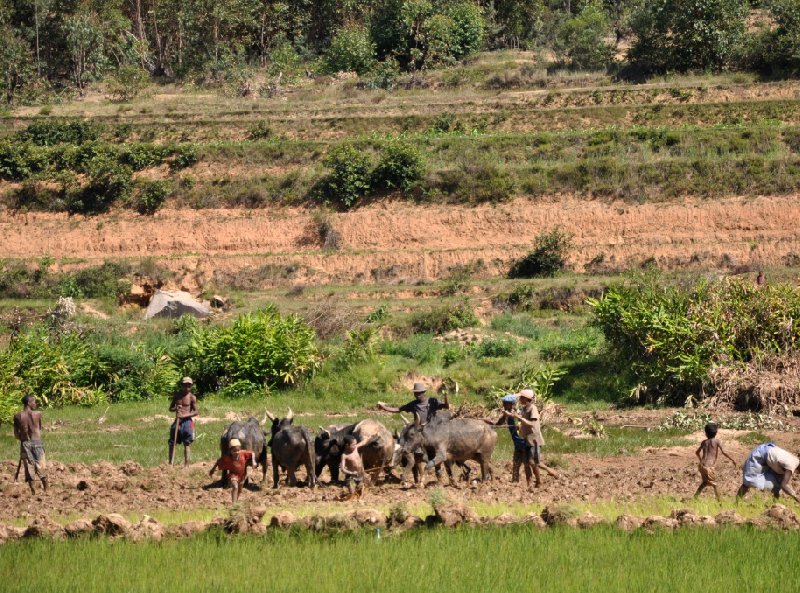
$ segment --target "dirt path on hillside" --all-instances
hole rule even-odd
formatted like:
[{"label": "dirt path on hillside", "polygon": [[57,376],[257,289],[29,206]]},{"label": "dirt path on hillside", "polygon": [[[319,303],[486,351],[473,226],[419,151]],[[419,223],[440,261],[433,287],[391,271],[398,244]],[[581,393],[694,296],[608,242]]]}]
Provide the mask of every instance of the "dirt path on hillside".
[{"label": "dirt path on hillside", "polygon": [[[0,508],[0,522],[30,518],[43,514],[56,518],[70,516],[91,517],[101,512],[136,513],[152,513],[160,511],[190,511],[194,509],[226,509],[229,505],[229,492],[220,488],[207,488],[211,481],[206,474],[211,463],[197,463],[186,469],[166,466],[144,469],[130,461],[118,467],[104,461],[90,465],[50,463],[51,490],[48,494],[31,497],[24,482],[13,483],[15,461],[0,462],[0,489],[4,503]],[[602,458],[586,455],[562,455],[566,465],[557,469],[561,477],[556,479],[543,475],[543,487],[534,493],[527,493],[523,485],[510,482],[510,461],[498,461],[494,465],[497,480],[471,487],[463,482],[457,488],[445,487],[448,497],[470,503],[541,504],[612,500],[622,503],[656,495],[668,495],[681,498],[691,496],[699,483],[695,445],[683,447],[651,447],[632,455]],[[282,487],[272,490],[270,472],[266,484],[260,482],[260,471],[255,473],[258,488],[244,493],[244,500],[265,505],[268,509],[285,508],[301,510],[310,506],[336,504],[343,488],[327,484],[327,471],[322,475],[323,485],[316,489]],[[431,475],[427,488],[409,488],[393,483],[373,486],[360,502],[339,503],[342,511],[361,506],[389,506],[401,503],[425,503],[436,484]],[[733,495],[740,484],[740,471],[721,458],[718,463],[718,481],[721,491],[727,496]],[[733,431],[720,431],[728,451],[734,458],[743,461],[751,448],[733,439],[739,434]],[[800,445],[800,437],[796,432],[773,435],[785,447],[795,451]],[[699,433],[687,437],[697,443],[704,437]]]},{"label": "dirt path on hillside", "polygon": [[553,202],[519,199],[498,205],[458,206],[383,203],[329,216],[331,223],[342,239],[339,251],[324,251],[312,210],[286,208],[257,210],[166,210],[148,218],[125,211],[89,218],[43,213],[0,213],[0,256],[7,258],[77,258],[85,265],[111,258],[152,257],[180,274],[192,275],[199,284],[210,281],[215,272],[248,273],[268,265],[276,270],[263,276],[262,285],[410,281],[443,277],[451,266],[482,261],[486,275],[505,273],[511,260],[528,251],[536,234],[558,226],[574,235],[575,248],[570,261],[579,272],[592,262],[595,269],[623,269],[653,259],[664,267],[719,267],[727,269],[778,265],[800,255],[800,212],[797,195],[781,197],[763,197],[636,204],[582,200],[564,196]]}]

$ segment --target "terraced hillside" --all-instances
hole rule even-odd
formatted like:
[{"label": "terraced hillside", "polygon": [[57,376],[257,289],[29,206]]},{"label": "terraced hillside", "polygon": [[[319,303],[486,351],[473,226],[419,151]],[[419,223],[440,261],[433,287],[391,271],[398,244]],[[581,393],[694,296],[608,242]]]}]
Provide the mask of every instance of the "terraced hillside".
[{"label": "terraced hillside", "polygon": [[[295,272],[273,274],[264,284],[287,280],[315,283],[428,279],[443,277],[454,265],[479,265],[486,275],[503,274],[539,232],[559,225],[576,236],[571,262],[576,271],[615,271],[653,260],[663,266],[738,269],[797,263],[798,253],[796,196],[800,186],[800,82],[758,82],[744,75],[656,79],[641,85],[616,84],[603,75],[548,75],[529,53],[505,52],[484,55],[458,68],[404,78],[393,91],[363,89],[357,80],[320,78],[278,88],[272,97],[239,97],[167,86],[131,103],[112,103],[99,94],[54,107],[17,109],[4,119],[6,146],[22,144],[29,125],[67,118],[89,118],[96,136],[81,145],[30,146],[32,167],[3,173],[0,195],[8,207],[0,216],[0,253],[7,258],[39,258],[46,255],[73,262],[155,256],[175,270],[191,268],[205,281],[215,273],[270,266]],[[425,155],[424,179],[406,192],[372,192],[347,213],[327,207],[316,190],[327,172],[322,160],[331,147],[348,140],[376,162],[383,149],[401,139]],[[116,203],[109,214],[68,217],[64,195],[85,178],[78,163],[99,154],[118,159],[135,172],[134,180],[165,180],[169,193],[166,207],[153,216],[140,216]]]}]

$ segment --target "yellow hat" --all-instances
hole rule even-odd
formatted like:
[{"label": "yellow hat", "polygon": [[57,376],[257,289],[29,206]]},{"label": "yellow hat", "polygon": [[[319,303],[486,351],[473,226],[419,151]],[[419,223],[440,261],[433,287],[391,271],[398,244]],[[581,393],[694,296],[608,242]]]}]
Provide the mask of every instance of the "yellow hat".
[{"label": "yellow hat", "polygon": [[241,448],[241,442],[237,439],[234,438],[229,441],[229,446],[230,448],[234,447],[238,447]]}]

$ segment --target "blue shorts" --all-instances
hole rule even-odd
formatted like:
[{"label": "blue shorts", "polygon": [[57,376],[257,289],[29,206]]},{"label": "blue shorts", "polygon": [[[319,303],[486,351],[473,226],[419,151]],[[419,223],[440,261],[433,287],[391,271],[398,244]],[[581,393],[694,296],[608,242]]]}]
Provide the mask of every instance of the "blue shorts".
[{"label": "blue shorts", "polygon": [[[195,438],[194,431],[194,418],[185,418],[180,421],[177,437],[177,443],[186,446],[191,445]],[[169,439],[168,441],[170,445],[174,445],[175,429],[175,422],[173,422],[170,428]]]}]

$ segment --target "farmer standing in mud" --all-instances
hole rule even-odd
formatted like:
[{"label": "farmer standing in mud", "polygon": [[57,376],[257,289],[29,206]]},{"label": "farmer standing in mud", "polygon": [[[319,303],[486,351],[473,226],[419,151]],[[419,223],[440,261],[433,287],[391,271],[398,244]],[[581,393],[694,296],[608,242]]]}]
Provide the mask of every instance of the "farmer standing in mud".
[{"label": "farmer standing in mud", "polygon": [[378,402],[377,406],[380,410],[393,413],[408,412],[416,415],[425,423],[430,422],[435,416],[438,410],[443,409],[449,409],[449,403],[445,392],[444,401],[440,402],[437,398],[427,397],[427,388],[425,384],[421,383],[414,383],[413,392],[415,399],[399,407],[393,407],[389,406],[383,402]]},{"label": "farmer standing in mud", "polygon": [[197,415],[197,399],[193,392],[193,380],[188,376],[181,379],[181,390],[174,396],[168,411],[176,413],[176,421],[171,425],[169,439],[169,461],[172,465],[174,458],[174,448],[176,443],[184,445],[184,466],[188,466],[190,461],[190,447],[194,439],[194,419]]},{"label": "farmer standing in mud", "polygon": [[28,395],[22,398],[23,410],[14,416],[14,435],[20,442],[20,462],[24,467],[26,481],[30,487],[31,493],[35,494],[32,472],[41,480],[44,492],[47,492],[48,480],[45,473],[46,469],[46,463],[44,447],[41,439],[42,423],[42,413],[36,411],[37,405],[36,398],[32,395]]},{"label": "farmer standing in mud", "polygon": [[498,426],[506,424],[512,439],[514,449],[512,463],[512,483],[519,482],[520,476],[520,468],[523,462],[526,444],[524,439],[519,435],[519,431],[514,414],[514,406],[518,399],[516,394],[508,394],[501,399],[502,405],[501,415],[497,421],[493,421],[487,418],[483,421],[492,426]]},{"label": "farmer standing in mud", "polygon": [[[534,392],[530,389],[523,389],[516,395],[522,407],[522,413],[511,412],[510,414],[520,422],[520,435],[524,441],[523,460],[527,484],[530,491],[541,486],[540,467],[553,477],[559,477],[549,468],[541,463],[541,448],[545,443],[542,435],[539,410],[534,403]],[[532,475],[535,479],[535,484],[531,484]]]},{"label": "farmer standing in mud", "polygon": [[743,466],[743,482],[736,494],[737,499],[742,498],[752,487],[761,490],[770,489],[777,500],[782,490],[800,504],[800,499],[792,487],[790,481],[800,466],[800,459],[794,455],[770,442],[754,447]]}]

